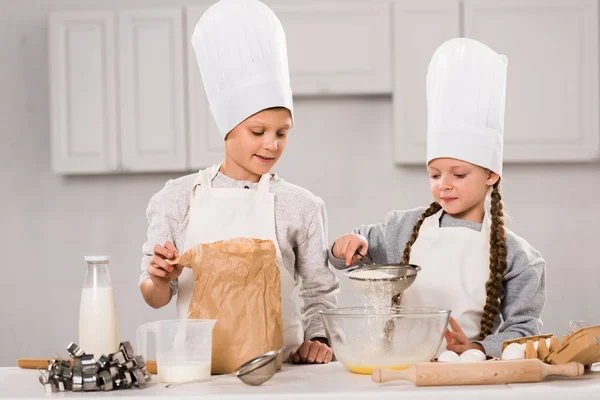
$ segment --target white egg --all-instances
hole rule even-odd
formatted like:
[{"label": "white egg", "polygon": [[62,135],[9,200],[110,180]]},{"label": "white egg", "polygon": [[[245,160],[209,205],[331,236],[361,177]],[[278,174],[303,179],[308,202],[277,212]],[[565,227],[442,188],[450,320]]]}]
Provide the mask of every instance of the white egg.
[{"label": "white egg", "polygon": [[469,349],[461,354],[459,358],[459,362],[474,362],[485,361],[486,359],[486,355],[482,352],[480,350],[474,349]]},{"label": "white egg", "polygon": [[438,358],[438,362],[455,362],[459,361],[459,355],[456,353],[452,351],[446,351],[442,353],[441,353],[439,357]]},{"label": "white egg", "polygon": [[524,359],[525,357],[525,353],[524,348],[525,347],[520,344],[516,343],[511,343],[506,347],[502,353],[501,358],[501,359],[506,360],[513,360]]}]

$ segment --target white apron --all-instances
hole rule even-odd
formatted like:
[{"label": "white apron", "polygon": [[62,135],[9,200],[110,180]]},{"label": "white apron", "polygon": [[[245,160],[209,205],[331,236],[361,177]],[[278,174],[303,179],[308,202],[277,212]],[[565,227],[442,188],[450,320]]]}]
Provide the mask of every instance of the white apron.
[{"label": "white apron", "polygon": [[[291,297],[295,284],[294,278],[284,266],[276,237],[275,224],[274,194],[270,193],[270,175],[266,174],[261,177],[257,190],[237,188],[212,188],[212,181],[221,166],[213,166],[199,172],[192,191],[190,206],[190,215],[184,250],[181,254],[197,244],[204,244],[239,237],[246,237],[274,241],[281,280],[281,308],[283,329],[284,361],[288,359],[290,352],[297,349],[304,341],[304,330],[296,306]],[[177,314],[179,318],[186,318],[194,287],[194,275],[191,269],[185,267],[178,280]]]},{"label": "white apron", "polygon": [[[443,210],[425,219],[420,229],[418,237],[411,249],[410,263],[422,268],[412,286],[405,291],[401,299],[401,306],[429,306],[450,309],[453,316],[471,342],[479,337],[481,320],[486,300],[486,283],[489,278],[489,251],[490,223],[487,211],[480,232],[464,227],[440,227],[440,220]],[[446,344],[445,339],[437,354],[445,350]]]}]

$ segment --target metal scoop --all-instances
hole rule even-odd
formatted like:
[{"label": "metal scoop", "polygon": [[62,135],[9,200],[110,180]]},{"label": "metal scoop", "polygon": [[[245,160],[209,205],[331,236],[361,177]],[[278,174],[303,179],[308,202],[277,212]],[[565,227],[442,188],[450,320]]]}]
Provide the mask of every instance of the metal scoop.
[{"label": "metal scoop", "polygon": [[232,376],[239,378],[243,383],[254,386],[258,386],[271,379],[277,370],[278,364],[277,359],[283,349],[279,349],[265,353],[248,361],[242,365],[235,371],[231,374],[212,376],[208,378],[166,385],[167,388],[172,388],[183,385],[194,383],[198,383],[216,380]]}]

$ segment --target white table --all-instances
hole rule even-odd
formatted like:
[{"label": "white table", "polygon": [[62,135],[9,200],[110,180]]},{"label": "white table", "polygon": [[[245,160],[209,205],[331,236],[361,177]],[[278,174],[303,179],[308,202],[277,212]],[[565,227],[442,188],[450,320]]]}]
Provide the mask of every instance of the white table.
[{"label": "white table", "polygon": [[213,399],[281,399],[286,400],[299,399],[372,399],[376,398],[393,399],[425,399],[464,400],[468,399],[487,400],[497,399],[508,400],[525,399],[529,400],[540,399],[546,400],[557,399],[600,399],[600,372],[587,371],[582,377],[568,379],[550,377],[542,383],[522,384],[467,386],[437,387],[415,387],[409,382],[393,382],[379,385],[371,382],[370,376],[358,375],[349,372],[340,363],[334,362],[327,365],[287,365],[270,380],[262,386],[256,387],[247,386],[236,378],[231,377],[209,382],[185,385],[175,388],[166,389],[155,376],[147,388],[107,392],[69,392],[46,394],[43,387],[38,381],[39,372],[32,370],[24,370],[17,368],[0,368],[0,398],[31,399],[72,398],[101,398],[114,399],[147,398],[159,400],[186,398]]}]

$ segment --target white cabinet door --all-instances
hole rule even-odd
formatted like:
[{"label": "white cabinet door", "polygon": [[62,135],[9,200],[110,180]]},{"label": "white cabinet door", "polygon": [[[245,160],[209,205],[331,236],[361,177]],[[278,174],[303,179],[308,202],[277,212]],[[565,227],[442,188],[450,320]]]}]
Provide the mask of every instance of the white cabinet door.
[{"label": "white cabinet door", "polygon": [[180,8],[166,9],[124,10],[119,12],[119,47],[120,127],[122,168],[126,171],[163,171],[184,170],[186,166],[184,116],[184,93],[182,37],[182,12]]},{"label": "white cabinet door", "polygon": [[400,164],[426,164],[427,107],[426,102],[426,76],[429,62],[436,48],[445,41],[460,35],[460,8],[457,0],[403,0],[394,2],[394,85],[393,98],[394,160]]},{"label": "white cabinet door", "polygon": [[187,107],[189,147],[188,152],[189,162],[188,169],[198,170],[220,162],[223,156],[223,141],[209,108],[195,54],[191,42],[191,38],[196,24],[209,5],[202,7],[191,7],[186,9],[186,35],[185,39],[187,60],[188,102],[188,109]]},{"label": "white cabinet door", "polygon": [[303,1],[295,5],[279,4],[275,1],[270,6],[280,19],[286,34],[292,89],[295,95],[340,94],[391,94],[391,23],[389,2],[361,1],[340,2],[326,1]]},{"label": "white cabinet door", "polygon": [[599,112],[598,15],[598,0],[465,0],[465,36],[480,40],[499,53],[507,55],[508,61],[504,160],[508,162],[581,161],[597,159],[600,154]]},{"label": "white cabinet door", "polygon": [[114,18],[113,12],[62,12],[49,14],[49,57],[51,154],[53,171],[57,173],[105,173],[116,169],[117,160],[116,101]]}]

